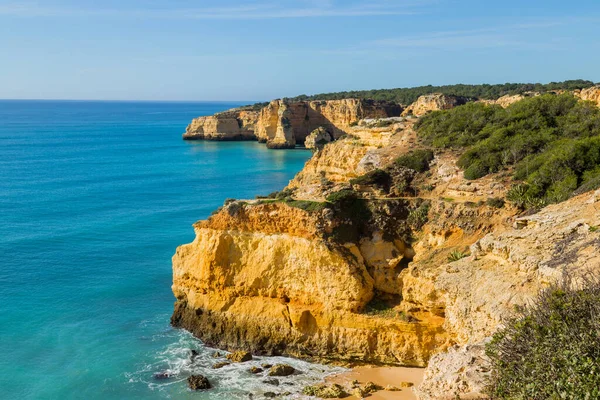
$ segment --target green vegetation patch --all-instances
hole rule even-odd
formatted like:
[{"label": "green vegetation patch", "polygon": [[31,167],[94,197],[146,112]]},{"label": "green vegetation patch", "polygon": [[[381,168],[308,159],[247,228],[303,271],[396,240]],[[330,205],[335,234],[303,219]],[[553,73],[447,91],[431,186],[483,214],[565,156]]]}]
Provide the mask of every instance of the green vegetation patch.
[{"label": "green vegetation patch", "polygon": [[491,361],[492,371],[489,386],[489,393],[492,398],[505,399],[600,399],[600,285],[596,279],[585,284],[584,288],[578,290],[566,283],[554,285],[541,293],[531,306],[517,310],[517,315],[505,323],[503,328],[496,333],[485,350]]},{"label": "green vegetation patch", "polygon": [[418,172],[424,172],[429,170],[429,163],[433,160],[434,156],[433,151],[424,149],[414,150],[409,153],[399,157],[395,161],[396,165],[408,168]]},{"label": "green vegetation patch", "polygon": [[435,147],[463,149],[463,153],[457,163],[464,171],[465,179],[476,179],[514,166],[514,179],[526,182],[506,197],[520,206],[559,202],[581,192],[580,187],[590,190],[600,186],[600,109],[590,102],[583,102],[569,94],[556,95],[547,94],[541,96],[528,98],[513,104],[505,109],[480,103],[472,103],[449,110],[433,112],[423,117],[417,124],[417,132],[426,142]]},{"label": "green vegetation patch", "polygon": [[468,254],[469,253],[458,250],[453,250],[448,256],[448,261],[450,262],[454,262],[466,257]]},{"label": "green vegetation patch", "polygon": [[358,177],[350,180],[350,184],[355,185],[372,185],[384,188],[389,188],[391,184],[392,180],[390,175],[388,172],[381,169],[376,169]]},{"label": "green vegetation patch", "polygon": [[594,85],[593,81],[583,80],[571,80],[562,82],[552,82],[547,84],[535,83],[517,83],[470,85],[460,84],[454,85],[432,86],[432,85],[409,88],[402,88],[354,91],[349,91],[311,95],[302,95],[292,98],[293,101],[318,100],[330,100],[350,98],[368,99],[373,100],[391,101],[403,104],[409,104],[415,102],[419,96],[435,93],[440,93],[465,97],[475,99],[496,99],[504,95],[522,94],[528,92],[539,92],[541,93],[553,90],[570,90],[586,88]]},{"label": "green vegetation patch", "polygon": [[327,207],[327,203],[323,202],[310,201],[306,200],[292,200],[284,202],[289,206],[299,208],[309,212],[318,212],[322,210]]}]

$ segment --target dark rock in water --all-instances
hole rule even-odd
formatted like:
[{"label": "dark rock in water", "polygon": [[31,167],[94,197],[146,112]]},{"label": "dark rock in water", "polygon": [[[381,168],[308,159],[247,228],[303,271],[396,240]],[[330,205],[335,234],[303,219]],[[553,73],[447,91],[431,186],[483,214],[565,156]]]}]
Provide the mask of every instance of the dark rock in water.
[{"label": "dark rock in water", "polygon": [[272,364],[264,363],[260,365],[262,366],[261,367],[265,369],[270,369],[272,366]]},{"label": "dark rock in water", "polygon": [[267,398],[273,398],[277,397],[277,394],[273,392],[266,392],[265,394],[264,392],[264,397]]},{"label": "dark rock in water", "polygon": [[226,366],[232,364],[228,362],[220,362],[215,364],[211,367],[214,369],[219,369]]},{"label": "dark rock in water", "polygon": [[214,358],[218,358],[222,356],[220,352],[216,351],[212,354],[213,359]]},{"label": "dark rock in water", "polygon": [[257,374],[263,372],[263,369],[255,366],[252,366],[248,371],[253,374]]},{"label": "dark rock in water", "polygon": [[209,389],[212,387],[210,383],[207,378],[201,375],[190,375],[187,380],[189,388],[193,390],[198,390]]},{"label": "dark rock in water", "polygon": [[225,357],[233,362],[244,362],[252,360],[252,354],[248,352],[244,351],[237,351],[226,355],[228,356]]},{"label": "dark rock in water", "polygon": [[168,379],[172,377],[171,373],[164,371],[166,372],[158,372],[153,374],[153,378],[157,380],[159,380]]},{"label": "dark rock in water", "polygon": [[276,386],[279,386],[279,380],[274,378],[270,379],[266,379],[262,381],[264,383]]},{"label": "dark rock in water", "polygon": [[291,375],[296,371],[292,366],[285,364],[277,364],[270,368],[268,375],[271,376],[287,376]]},{"label": "dark rock in water", "polygon": [[198,351],[194,350],[195,349],[190,349],[189,353],[189,357],[191,361],[194,361],[197,356],[199,355]]}]

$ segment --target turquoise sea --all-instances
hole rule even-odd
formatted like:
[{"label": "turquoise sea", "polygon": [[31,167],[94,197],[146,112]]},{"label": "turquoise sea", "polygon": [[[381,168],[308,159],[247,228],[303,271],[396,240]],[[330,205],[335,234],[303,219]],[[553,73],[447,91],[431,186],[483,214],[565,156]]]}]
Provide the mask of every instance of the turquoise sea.
[{"label": "turquoise sea", "polygon": [[[240,105],[232,103],[82,102],[72,101],[0,101],[0,399],[174,399],[247,398],[249,393],[292,391],[331,370],[294,360],[289,361],[305,372],[287,383],[297,387],[269,387],[247,371],[248,365],[212,370],[212,351],[183,331],[170,328],[169,320],[174,300],[171,291],[171,257],[177,245],[193,241],[192,223],[207,216],[227,198],[251,198],[283,188],[311,155],[305,150],[273,151],[255,142],[184,142],[180,137],[190,119]],[[217,387],[214,391],[194,393],[188,391],[184,380],[192,371],[206,374]],[[200,350],[199,362],[192,364],[189,359],[189,349]],[[156,380],[152,374],[166,371],[174,375],[172,379]]]}]

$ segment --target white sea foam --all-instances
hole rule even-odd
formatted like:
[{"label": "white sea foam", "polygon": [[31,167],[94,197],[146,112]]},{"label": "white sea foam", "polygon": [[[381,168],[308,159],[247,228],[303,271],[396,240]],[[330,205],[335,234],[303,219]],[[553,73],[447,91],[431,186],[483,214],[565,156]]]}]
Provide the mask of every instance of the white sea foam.
[{"label": "white sea foam", "polygon": [[[131,383],[145,383],[149,389],[160,392],[166,398],[182,396],[186,397],[185,393],[192,394],[188,391],[186,381],[187,377],[193,374],[200,374],[206,376],[214,387],[210,390],[198,393],[195,398],[206,399],[248,399],[249,394],[260,395],[266,392],[285,393],[292,393],[285,398],[294,399],[306,398],[301,393],[304,387],[321,381],[328,375],[344,372],[344,368],[327,366],[285,357],[255,357],[250,361],[242,363],[233,363],[218,369],[212,369],[213,365],[218,362],[227,361],[225,357],[226,352],[204,346],[201,342],[185,331],[172,331],[167,335],[173,335],[173,342],[153,356],[154,362],[145,365],[137,371],[127,375]],[[261,364],[276,364],[283,363],[293,366],[298,372],[288,377],[275,377],[280,385],[269,384],[264,381],[274,378],[267,376],[267,371],[257,374],[253,374],[248,371],[252,366],[261,367]],[[170,377],[162,379],[157,379],[154,374],[164,374]],[[192,357],[191,353],[192,349],[197,351],[197,355]],[[220,353],[221,357],[213,357],[216,352]]]}]

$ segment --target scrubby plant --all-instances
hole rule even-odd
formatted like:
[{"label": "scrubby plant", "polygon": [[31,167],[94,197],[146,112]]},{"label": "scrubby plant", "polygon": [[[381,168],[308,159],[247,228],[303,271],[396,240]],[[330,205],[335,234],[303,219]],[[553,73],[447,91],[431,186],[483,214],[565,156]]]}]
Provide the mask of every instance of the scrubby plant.
[{"label": "scrubby plant", "polygon": [[526,203],[544,204],[563,201],[573,195],[600,187],[600,109],[590,102],[583,102],[567,93],[561,95],[547,94],[518,101],[505,109],[496,105],[491,106],[481,103],[470,103],[453,109],[433,112],[421,118],[417,125],[418,134],[428,143],[435,147],[463,149],[457,165],[464,169],[464,178],[475,179],[504,170],[514,170],[513,179],[527,183],[527,189],[518,200],[524,208]]},{"label": "scrubby plant", "polygon": [[377,186],[383,188],[389,188],[392,179],[389,173],[381,169],[376,169],[358,177],[350,180],[350,184],[355,185],[372,185]]},{"label": "scrubby plant", "polygon": [[490,360],[491,372],[488,391],[491,397],[497,399],[600,399],[600,282],[596,279],[586,279],[584,285],[575,286],[568,280],[545,289],[539,295],[529,306],[517,309],[515,315],[506,321],[487,346],[486,353]]},{"label": "scrubby plant", "polygon": [[426,201],[421,203],[418,207],[410,211],[408,216],[407,221],[412,228],[416,230],[420,230],[428,221],[428,216],[430,208],[430,201]]},{"label": "scrubby plant", "polygon": [[505,204],[505,200],[501,198],[497,198],[491,197],[486,200],[486,205],[490,207],[497,208],[503,208]]},{"label": "scrubby plant", "polygon": [[319,212],[327,207],[327,203],[323,202],[312,201],[306,200],[293,200],[284,202],[289,206],[299,208],[309,212]]},{"label": "scrubby plant", "polygon": [[512,187],[507,193],[506,198],[515,206],[521,209],[531,209],[535,210],[540,209],[546,205],[546,203],[544,199],[538,196],[536,192],[530,188],[530,186],[526,184],[517,184]]},{"label": "scrubby plant", "polygon": [[428,170],[430,162],[433,160],[434,156],[433,151],[424,149],[418,149],[399,157],[395,161],[395,163],[400,166],[408,168],[418,172],[424,172]]},{"label": "scrubby plant", "polygon": [[465,252],[458,250],[453,250],[448,256],[448,261],[450,262],[454,262],[459,260],[467,256],[468,255],[467,252]]},{"label": "scrubby plant", "polygon": [[343,189],[329,194],[326,199],[336,216],[342,223],[336,226],[332,232],[331,237],[334,241],[342,243],[351,242],[356,242],[365,229],[365,227],[372,216],[372,212],[367,201],[359,196],[357,192],[347,189]]}]

